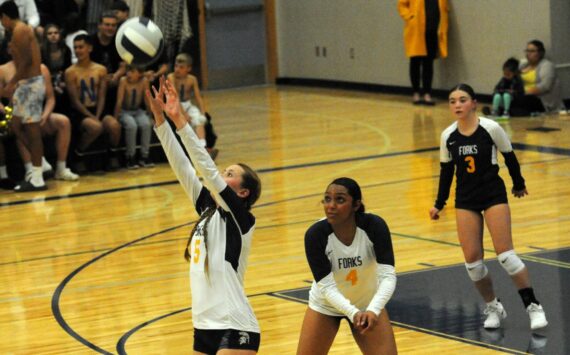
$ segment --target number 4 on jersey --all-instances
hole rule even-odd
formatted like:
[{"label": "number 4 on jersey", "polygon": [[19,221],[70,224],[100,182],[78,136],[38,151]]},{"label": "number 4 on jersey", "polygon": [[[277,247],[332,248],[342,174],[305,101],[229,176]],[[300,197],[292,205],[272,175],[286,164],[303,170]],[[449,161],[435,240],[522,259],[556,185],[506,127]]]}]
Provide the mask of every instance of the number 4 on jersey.
[{"label": "number 4 on jersey", "polygon": [[358,280],[357,271],[356,269],[352,269],[347,275],[345,279],[346,281],[350,281],[353,287],[354,286],[356,285]]}]

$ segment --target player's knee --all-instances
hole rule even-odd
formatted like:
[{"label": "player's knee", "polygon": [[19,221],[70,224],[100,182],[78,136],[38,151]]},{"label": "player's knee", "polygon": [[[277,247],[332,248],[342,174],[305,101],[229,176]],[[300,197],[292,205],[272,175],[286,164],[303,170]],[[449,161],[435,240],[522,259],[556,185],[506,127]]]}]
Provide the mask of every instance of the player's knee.
[{"label": "player's knee", "polygon": [[518,273],[524,269],[525,265],[515,252],[514,250],[509,250],[498,255],[498,259],[501,266],[506,270],[509,275],[514,275]]},{"label": "player's knee", "polygon": [[482,259],[481,259],[471,263],[465,263],[466,269],[468,274],[472,281],[476,282],[481,280],[487,276],[488,272],[488,270],[484,263]]}]

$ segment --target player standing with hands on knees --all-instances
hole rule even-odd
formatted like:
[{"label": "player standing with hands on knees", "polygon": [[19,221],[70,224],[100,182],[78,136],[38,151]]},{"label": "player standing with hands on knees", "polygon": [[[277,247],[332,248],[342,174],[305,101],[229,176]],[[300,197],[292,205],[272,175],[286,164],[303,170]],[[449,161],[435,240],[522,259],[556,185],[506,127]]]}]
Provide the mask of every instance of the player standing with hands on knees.
[{"label": "player standing with hands on knees", "polygon": [[[162,78],[159,91],[153,86],[153,96],[148,89],[146,93],[155,122],[155,131],[160,140],[170,164],[184,190],[194,204],[200,217],[191,232],[185,251],[185,259],[190,262],[190,273],[192,293],[192,314],[194,329],[194,354],[257,354],[260,342],[260,329],[256,318],[245,294],[243,282],[256,219],[249,211],[261,194],[261,183],[256,173],[247,165],[240,163],[228,167],[220,174],[214,162],[196,135],[182,112],[177,92],[172,84]],[[169,125],[165,123],[164,112],[173,122],[194,166],[190,163]],[[196,171],[204,178],[204,185],[199,181]]]},{"label": "player standing with hands on knees", "polygon": [[361,191],[357,182],[352,179],[344,177],[336,179],[327,187],[322,201],[326,218],[315,223],[307,231],[305,237],[305,251],[314,279],[309,296],[309,306],[305,315],[297,351],[298,355],[327,354],[338,331],[341,319],[348,319],[353,336],[363,354],[396,354],[397,350],[392,327],[385,306],[395,290],[396,282],[393,251],[390,232],[386,223],[381,217],[365,212]]},{"label": "player standing with hands on knees", "polygon": [[457,121],[443,131],[441,135],[440,156],[441,170],[437,200],[429,212],[431,218],[436,221],[448,198],[455,168],[457,181],[455,202],[458,236],[464,255],[468,274],[486,303],[484,327],[490,329],[499,328],[502,321],[507,315],[502,304],[495,296],[491,278],[484,263],[483,235],[485,222],[490,232],[494,247],[500,264],[510,276],[517,288],[530,318],[531,329],[543,328],[548,324],[543,308],[535,297],[526,266],[514,251],[511,232],[511,219],[505,185],[498,172],[497,150],[502,153],[514,185],[512,192],[515,197],[520,198],[528,194],[519,164],[507,135],[498,123],[477,115],[475,93],[469,85],[459,84],[450,91],[449,98],[449,109]]}]

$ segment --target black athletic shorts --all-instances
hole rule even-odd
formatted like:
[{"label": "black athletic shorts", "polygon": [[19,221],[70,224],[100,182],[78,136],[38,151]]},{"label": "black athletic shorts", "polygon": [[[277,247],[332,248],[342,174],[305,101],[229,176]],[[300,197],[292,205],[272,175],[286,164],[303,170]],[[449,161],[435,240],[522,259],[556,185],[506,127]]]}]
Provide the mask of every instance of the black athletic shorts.
[{"label": "black athletic shorts", "polygon": [[194,344],[193,349],[195,351],[214,355],[221,349],[248,350],[258,351],[260,344],[260,334],[258,333],[232,329],[209,330],[195,329],[194,332]]},{"label": "black athletic shorts", "polygon": [[462,209],[471,210],[480,213],[495,205],[508,203],[508,199],[506,193],[502,193],[504,194],[499,194],[492,197],[484,201],[472,201],[464,202],[456,201],[455,208],[458,209]]},{"label": "black athletic shorts", "polygon": [[467,195],[459,193],[456,193],[455,208],[471,210],[479,213],[495,205],[506,203],[508,203],[506,188],[502,179],[497,176],[496,178],[477,186],[476,190],[472,191]]}]

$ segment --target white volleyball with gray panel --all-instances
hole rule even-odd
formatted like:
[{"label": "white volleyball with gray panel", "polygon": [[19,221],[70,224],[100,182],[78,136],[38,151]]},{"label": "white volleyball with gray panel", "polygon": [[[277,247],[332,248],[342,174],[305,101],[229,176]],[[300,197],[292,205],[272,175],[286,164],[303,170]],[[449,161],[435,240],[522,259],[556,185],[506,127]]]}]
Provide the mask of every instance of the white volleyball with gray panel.
[{"label": "white volleyball with gray panel", "polygon": [[135,17],[126,21],[120,26],[115,39],[115,44],[120,57],[129,64],[140,66],[145,66],[153,63],[160,55],[164,46],[163,35],[159,27],[149,19],[145,17]]}]

